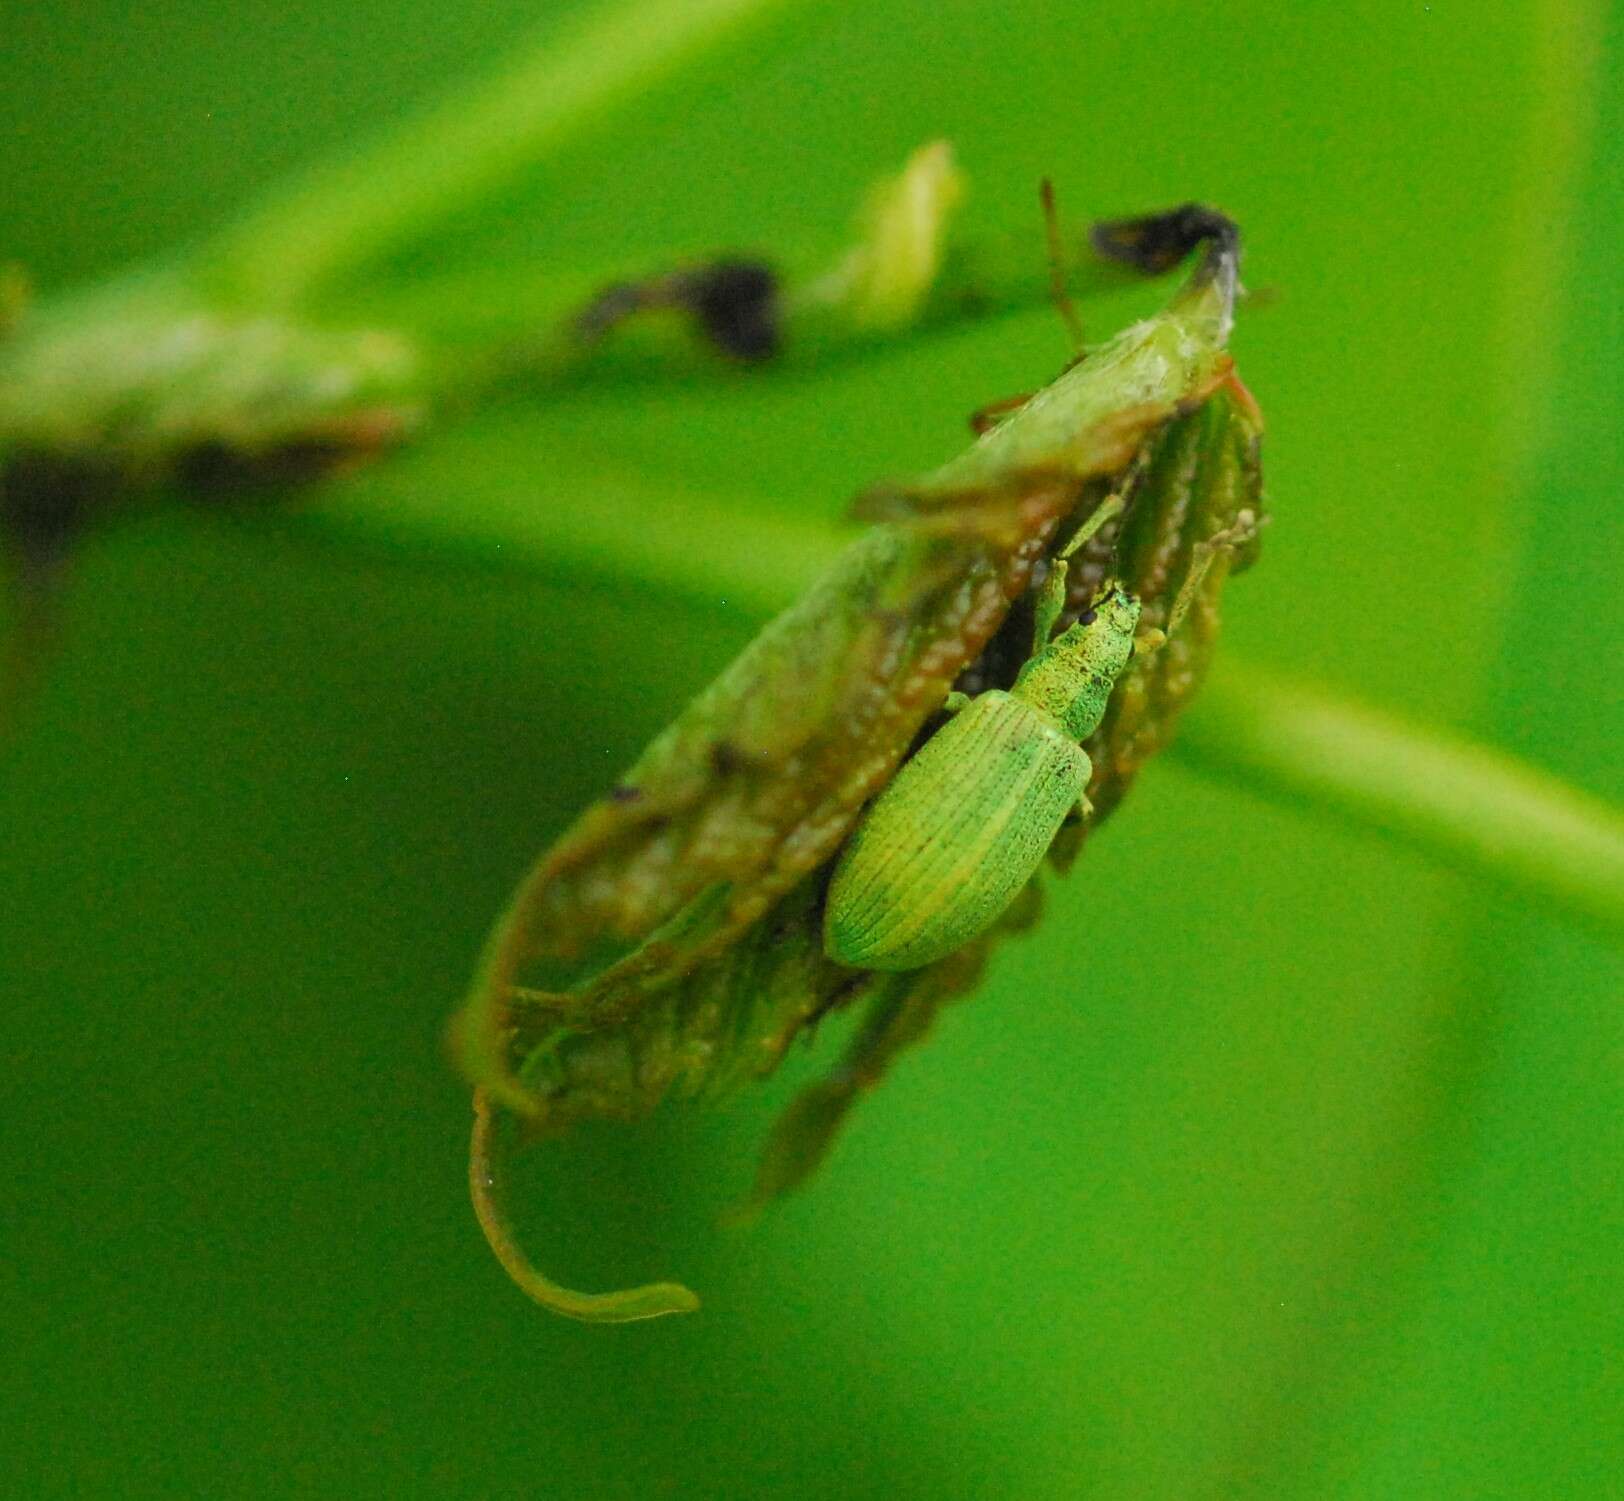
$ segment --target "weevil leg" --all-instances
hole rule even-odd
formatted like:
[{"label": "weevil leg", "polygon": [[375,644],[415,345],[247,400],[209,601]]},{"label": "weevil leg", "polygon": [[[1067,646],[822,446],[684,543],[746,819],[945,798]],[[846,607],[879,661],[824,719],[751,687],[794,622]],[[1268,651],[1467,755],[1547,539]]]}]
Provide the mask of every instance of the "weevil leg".
[{"label": "weevil leg", "polygon": [[1095,811],[1095,807],[1085,791],[1079,796],[1077,807],[1080,818],[1086,821],[1092,817]]},{"label": "weevil leg", "polygon": [[1191,565],[1174,601],[1165,629],[1152,628],[1142,633],[1136,644],[1139,650],[1149,652],[1159,649],[1184,621],[1213,562],[1222,554],[1233,554],[1256,537],[1260,524],[1256,514],[1246,509],[1240,513],[1232,524],[1194,546]]},{"label": "weevil leg", "polygon": [[1032,392],[1000,399],[983,406],[971,413],[967,420],[974,435],[981,436],[999,424],[1001,420],[1031,401]]},{"label": "weevil leg", "polygon": [[948,694],[942,706],[944,712],[950,714],[956,714],[967,708],[972,701],[971,696],[955,689]]},{"label": "weevil leg", "polygon": [[1056,556],[1061,559],[1067,559],[1086,543],[1109,521],[1123,513],[1124,502],[1120,492],[1114,492],[1101,502]]},{"label": "weevil leg", "polygon": [[1249,540],[1255,530],[1255,522],[1248,517],[1194,545],[1191,565],[1170,610],[1164,638],[1176,632],[1188,613],[1212,564],[1220,554],[1233,552]]},{"label": "weevil leg", "polygon": [[1064,609],[1067,596],[1067,581],[1069,566],[1064,556],[1057,556],[1051,563],[1049,572],[1040,590],[1035,604],[1032,654],[1036,655],[1048,645],[1056,623]]}]

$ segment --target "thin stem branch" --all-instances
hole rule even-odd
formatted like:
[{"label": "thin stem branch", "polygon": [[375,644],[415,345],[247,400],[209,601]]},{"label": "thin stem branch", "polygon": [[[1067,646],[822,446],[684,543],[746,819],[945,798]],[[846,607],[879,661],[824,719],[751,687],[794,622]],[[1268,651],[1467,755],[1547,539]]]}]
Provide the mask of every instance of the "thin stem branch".
[{"label": "thin stem branch", "polygon": [[1606,802],[1501,752],[1431,726],[1414,724],[1313,687],[1292,683],[1229,661],[1218,666],[1175,743],[1182,760],[1289,806],[1333,811],[1354,827],[1382,834],[1449,867],[1523,893],[1570,917],[1578,917],[1612,940],[1624,940],[1624,813]]},{"label": "thin stem branch", "polygon": [[[262,311],[302,304],[501,188],[526,167],[604,119],[615,107],[788,0],[609,0],[486,80],[399,128],[367,152],[320,168],[250,212],[206,246],[195,264],[215,291]],[[1616,937],[1624,936],[1624,816],[1606,804],[1491,749],[1229,664],[1215,676],[1177,743],[1181,757],[1282,801],[1334,810],[1358,826],[1388,835],[1445,863],[1530,893]],[[1014,241],[930,244],[894,324],[852,317],[851,281],[863,306],[881,303],[895,276],[862,281],[922,248],[882,217],[869,262],[856,261],[822,297],[790,286],[783,310],[797,346],[881,340],[906,323],[919,327],[1043,297],[1042,259]],[[780,569],[758,549],[755,567],[722,555],[678,578],[669,559],[692,556],[691,543],[667,548],[647,529],[638,549],[621,511],[598,506],[569,510],[569,529],[550,529],[545,521],[515,549],[552,566],[573,563],[642,575],[650,583],[771,607],[822,548],[789,524],[765,551],[801,560]],[[541,285],[525,315],[542,323],[577,306],[578,289]],[[732,532],[724,519],[693,534],[761,537],[761,518],[743,514]],[[530,373],[557,376],[574,364],[555,351]],[[441,295],[438,314],[450,307],[493,302]],[[915,205],[906,197],[896,206],[904,229]],[[942,223],[953,197],[943,176]],[[347,517],[342,503],[329,514],[341,527]]]},{"label": "thin stem branch", "polygon": [[[759,262],[718,253],[641,268],[631,280],[538,266],[492,265],[426,279],[377,277],[344,293],[345,317],[408,331],[453,354],[445,374],[466,396],[493,382],[555,387],[583,373],[696,375],[769,359],[777,366],[805,364],[893,345],[899,338],[1037,305],[1049,294],[1035,232],[968,230],[955,217],[964,182],[947,143],[936,140],[915,150],[900,171],[869,186],[850,240],[831,261],[781,246]],[[1052,257],[1082,295],[1097,294],[1145,271],[1089,250],[1082,239],[1057,240]]]},{"label": "thin stem branch", "polygon": [[368,150],[321,166],[250,211],[207,246],[202,265],[217,288],[258,308],[294,306],[502,187],[527,167],[606,118],[616,107],[787,0],[611,0],[520,54],[498,72],[404,123]]},{"label": "thin stem branch", "polygon": [[[504,349],[528,335],[523,362],[508,361],[531,387],[583,365],[583,346],[576,342],[555,350],[546,339],[574,321],[608,279],[604,272],[502,263],[476,269],[378,281],[346,293],[341,311],[346,322],[401,329],[455,347]],[[779,332],[783,346],[774,363],[806,364],[843,354],[894,349],[902,339],[1043,306],[1049,298],[1044,262],[1032,234],[949,229],[946,262],[905,328],[865,329],[812,295],[826,278],[809,248],[791,244],[774,249],[773,263],[787,267]],[[737,373],[689,323],[679,319],[630,319],[602,347],[585,352],[618,376],[629,366],[670,374]],[[1128,280],[1119,269],[1075,254],[1071,266],[1075,297],[1084,298],[1115,290]],[[1057,334],[1057,363],[1066,347]]]}]

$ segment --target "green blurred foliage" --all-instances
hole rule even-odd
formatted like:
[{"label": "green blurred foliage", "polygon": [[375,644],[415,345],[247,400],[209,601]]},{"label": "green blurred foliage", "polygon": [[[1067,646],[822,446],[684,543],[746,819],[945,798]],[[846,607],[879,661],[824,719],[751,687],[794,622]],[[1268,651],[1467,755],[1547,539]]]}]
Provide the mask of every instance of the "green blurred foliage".
[{"label": "green blurred foliage", "polygon": [[[1048,918],[863,1109],[820,1180],[751,1232],[712,1231],[789,1079],[721,1114],[588,1133],[525,1163],[524,1223],[550,1270],[593,1287],[676,1273],[707,1294],[700,1316],[611,1332],[547,1320],[507,1285],[474,1230],[461,1183],[466,1104],[439,1037],[487,925],[533,854],[751,634],[759,601],[682,599],[502,557],[503,516],[602,503],[595,475],[758,498],[764,514],[829,519],[864,482],[931,466],[957,447],[968,410],[1048,377],[1066,352],[1056,320],[1035,312],[806,377],[591,392],[488,412],[311,503],[343,528],[167,513],[94,542],[79,564],[65,649],[22,733],[0,753],[0,972],[8,1002],[0,1269],[10,1386],[0,1459],[17,1495],[1599,1497],[1621,1484],[1624,964],[1593,942],[1373,842],[1158,765],[1050,902]],[[714,57],[409,261],[623,267],[682,248],[838,245],[856,191],[929,135],[956,141],[984,225],[1037,224],[1033,184],[1050,172],[1075,214],[1132,212],[1195,196],[1223,204],[1249,232],[1249,280],[1281,295],[1242,318],[1235,350],[1268,415],[1273,526],[1261,565],[1230,591],[1227,648],[1489,738],[1618,799],[1621,350],[1616,244],[1624,228],[1624,36],[1574,4],[1034,5],[1001,17],[968,0],[861,7],[819,0]],[[203,233],[271,177],[403,112],[418,91],[496,56],[537,14],[518,0],[456,12],[414,0],[232,12],[179,1],[9,15],[0,69],[0,247],[54,287]],[[1157,304],[1150,288],[1086,306],[1097,331]],[[455,553],[409,520],[432,511],[482,541]]]}]

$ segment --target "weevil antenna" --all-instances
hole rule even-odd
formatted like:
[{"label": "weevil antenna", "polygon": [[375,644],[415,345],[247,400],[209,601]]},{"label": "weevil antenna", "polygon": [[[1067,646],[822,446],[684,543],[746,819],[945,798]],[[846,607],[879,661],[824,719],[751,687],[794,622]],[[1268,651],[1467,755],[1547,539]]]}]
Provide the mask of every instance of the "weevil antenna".
[{"label": "weevil antenna", "polygon": [[1068,595],[1067,583],[1070,557],[1112,519],[1122,514],[1125,507],[1120,491],[1108,496],[1081,525],[1073,536],[1053,557],[1048,574],[1037,596],[1034,614],[1033,654],[1040,652],[1049,642],[1057,622],[1064,610]]},{"label": "weevil antenna", "polygon": [[505,1211],[505,1189],[502,1168],[504,1149],[499,1141],[500,1109],[492,1103],[483,1089],[474,1089],[474,1119],[469,1158],[470,1195],[477,1220],[495,1257],[516,1285],[532,1299],[552,1312],[589,1322],[628,1322],[697,1310],[700,1301],[690,1289],[676,1283],[654,1283],[605,1294],[587,1294],[565,1288],[540,1273],[520,1247]]},{"label": "weevil antenna", "polygon": [[1068,291],[1063,241],[1052,180],[1046,177],[1041,180],[1039,192],[1045,222],[1051,298],[1068,332],[1075,355],[1080,357],[1085,351],[1084,329],[1079,315]]}]

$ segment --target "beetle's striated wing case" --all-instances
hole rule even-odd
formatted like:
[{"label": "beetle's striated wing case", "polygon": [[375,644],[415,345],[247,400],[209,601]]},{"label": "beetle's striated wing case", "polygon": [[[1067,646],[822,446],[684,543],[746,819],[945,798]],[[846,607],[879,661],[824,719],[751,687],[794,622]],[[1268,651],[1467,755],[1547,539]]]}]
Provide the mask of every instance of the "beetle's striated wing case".
[{"label": "beetle's striated wing case", "polygon": [[848,965],[881,970],[907,970],[930,963],[976,937],[999,915],[1036,870],[1068,810],[1075,805],[1091,773],[1087,755],[1045,716],[1001,691],[981,695],[942,727],[901,771],[867,815],[842,858],[831,886],[826,914],[826,942],[830,956]]}]

